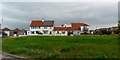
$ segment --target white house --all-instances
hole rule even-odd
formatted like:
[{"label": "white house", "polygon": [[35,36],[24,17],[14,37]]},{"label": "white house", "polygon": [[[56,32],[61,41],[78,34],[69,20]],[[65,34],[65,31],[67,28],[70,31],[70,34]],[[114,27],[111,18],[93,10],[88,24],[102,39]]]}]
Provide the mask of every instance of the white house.
[{"label": "white house", "polygon": [[2,28],[2,32],[5,34],[3,35],[10,36],[10,29],[6,28],[4,28],[3,30]]},{"label": "white house", "polygon": [[27,31],[27,35],[52,35],[53,33],[52,32],[54,28],[54,21],[42,20],[33,20],[30,25],[30,31]]},{"label": "white house", "polygon": [[89,33],[89,25],[84,23],[71,23],[71,27],[69,26],[68,28],[66,24],[61,26],[62,27],[54,27],[53,34],[53,35],[57,36],[61,36],[74,35],[79,35],[83,33],[86,33],[84,34]]}]

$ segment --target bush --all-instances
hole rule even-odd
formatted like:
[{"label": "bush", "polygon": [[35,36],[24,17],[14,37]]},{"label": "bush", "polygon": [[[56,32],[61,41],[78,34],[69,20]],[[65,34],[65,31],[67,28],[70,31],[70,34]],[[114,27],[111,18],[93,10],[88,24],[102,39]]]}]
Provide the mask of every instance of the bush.
[{"label": "bush", "polygon": [[62,48],[60,52],[66,52],[70,51],[70,48],[68,47],[64,48]]},{"label": "bush", "polygon": [[117,29],[113,31],[115,34],[119,34],[120,32],[120,30],[118,29]]},{"label": "bush", "polygon": [[101,30],[101,33],[104,34],[111,34],[112,32],[113,31],[107,30],[109,31],[105,30]]}]

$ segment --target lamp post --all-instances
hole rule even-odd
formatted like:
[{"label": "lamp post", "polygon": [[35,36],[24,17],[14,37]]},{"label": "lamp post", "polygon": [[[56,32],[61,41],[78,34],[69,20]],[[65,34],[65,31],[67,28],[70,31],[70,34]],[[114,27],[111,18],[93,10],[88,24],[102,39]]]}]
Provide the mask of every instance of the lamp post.
[{"label": "lamp post", "polygon": [[3,19],[2,17],[1,29],[3,29]]},{"label": "lamp post", "polygon": [[3,36],[3,29],[2,31],[3,27],[3,17],[2,19],[0,27],[1,31],[1,36]]}]

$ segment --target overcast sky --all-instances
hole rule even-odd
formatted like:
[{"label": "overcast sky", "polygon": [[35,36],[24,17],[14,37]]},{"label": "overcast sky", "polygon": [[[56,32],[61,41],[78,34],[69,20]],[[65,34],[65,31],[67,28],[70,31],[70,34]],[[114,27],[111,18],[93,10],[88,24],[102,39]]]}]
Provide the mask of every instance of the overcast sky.
[{"label": "overcast sky", "polygon": [[2,0],[0,1],[7,2],[118,2],[120,0]]},{"label": "overcast sky", "polygon": [[73,2],[75,3],[69,2],[6,2],[2,3],[2,15],[4,19],[3,22],[4,23],[3,26],[6,27],[13,29],[16,28],[20,28],[29,29],[29,25],[31,20],[37,20],[35,19],[39,20],[43,18],[47,20],[54,20],[56,26],[64,24],[64,23],[69,24],[72,22],[78,22],[87,23],[89,24],[91,29],[93,29],[103,27],[108,27],[115,26],[117,25],[118,17],[118,4],[115,2]]}]

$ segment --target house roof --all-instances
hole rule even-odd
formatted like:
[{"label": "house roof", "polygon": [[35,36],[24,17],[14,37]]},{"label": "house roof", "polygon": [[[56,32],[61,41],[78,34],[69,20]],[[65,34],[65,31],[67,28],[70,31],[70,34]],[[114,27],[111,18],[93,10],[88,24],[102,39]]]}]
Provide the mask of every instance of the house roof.
[{"label": "house roof", "polygon": [[20,29],[16,28],[15,27],[14,32],[17,32],[22,31]]},{"label": "house roof", "polygon": [[63,30],[67,31],[74,30],[81,30],[80,27],[81,26],[90,26],[88,24],[82,23],[71,23],[72,27],[55,27],[54,30],[57,31]]},{"label": "house roof", "polygon": [[77,30],[82,30],[80,28],[72,27],[54,27],[54,30],[57,31],[65,30],[66,31]]},{"label": "house roof", "polygon": [[76,27],[85,26],[90,26],[88,24],[82,23],[71,23],[72,27]]},{"label": "house roof", "polygon": [[33,20],[30,25],[31,26],[39,26],[50,27],[54,26],[54,21],[47,21],[37,20]]},{"label": "house roof", "polygon": [[46,27],[50,27],[54,26],[54,21],[44,21],[42,26]]},{"label": "house roof", "polygon": [[6,28],[4,28],[3,31],[10,31],[10,29]]},{"label": "house roof", "polygon": [[43,22],[42,21],[38,21],[34,20],[36,21],[32,21],[30,25],[31,26],[42,26],[43,24]]}]

